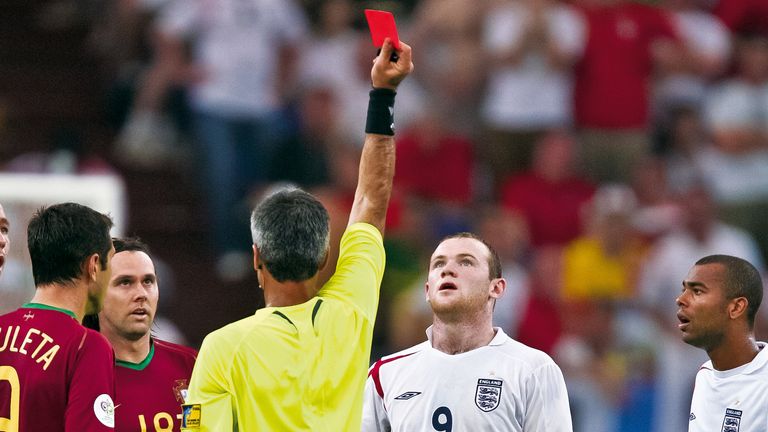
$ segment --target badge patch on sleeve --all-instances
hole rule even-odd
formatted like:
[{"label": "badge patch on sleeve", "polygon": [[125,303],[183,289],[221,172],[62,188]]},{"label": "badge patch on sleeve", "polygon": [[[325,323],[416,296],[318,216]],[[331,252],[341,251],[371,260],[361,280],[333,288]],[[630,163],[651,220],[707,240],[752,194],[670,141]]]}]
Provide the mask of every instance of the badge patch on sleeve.
[{"label": "badge patch on sleeve", "polygon": [[105,426],[112,428],[114,428],[114,404],[111,397],[107,394],[100,394],[95,400],[93,406],[94,413],[97,419]]},{"label": "badge patch on sleeve", "polygon": [[200,429],[201,411],[201,404],[186,404],[182,406],[182,418],[181,429]]}]

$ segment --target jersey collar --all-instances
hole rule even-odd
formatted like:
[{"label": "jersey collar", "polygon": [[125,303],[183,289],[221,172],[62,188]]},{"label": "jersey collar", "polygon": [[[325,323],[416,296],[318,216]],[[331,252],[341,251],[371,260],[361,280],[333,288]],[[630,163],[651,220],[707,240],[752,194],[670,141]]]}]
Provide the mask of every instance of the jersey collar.
[{"label": "jersey collar", "polygon": [[61,312],[66,314],[70,316],[77,321],[77,317],[75,313],[69,310],[64,309],[52,306],[39,303],[27,303],[22,306],[22,308],[50,310]]},{"label": "jersey collar", "polygon": [[117,366],[119,366],[139,371],[144,370],[150,363],[153,357],[154,353],[154,340],[150,338],[150,349],[148,354],[144,360],[139,363],[134,363],[117,359],[115,362]]},{"label": "jersey collar", "polygon": [[[507,337],[507,336],[501,327],[493,327],[494,331],[495,331],[495,335],[492,339],[487,346],[502,345]],[[433,335],[432,331],[433,327],[431,324],[425,331],[429,342],[430,342],[430,347],[432,341]]]}]

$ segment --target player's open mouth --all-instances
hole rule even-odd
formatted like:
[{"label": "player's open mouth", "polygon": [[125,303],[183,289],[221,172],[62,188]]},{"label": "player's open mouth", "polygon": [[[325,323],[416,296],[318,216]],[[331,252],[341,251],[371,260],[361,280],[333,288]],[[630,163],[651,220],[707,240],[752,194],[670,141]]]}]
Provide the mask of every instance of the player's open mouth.
[{"label": "player's open mouth", "polygon": [[131,313],[131,315],[143,317],[148,315],[148,311],[146,309],[142,308],[140,308],[133,310]]},{"label": "player's open mouth", "polygon": [[438,287],[438,291],[449,290],[455,290],[457,289],[456,285],[450,282],[445,282]]},{"label": "player's open mouth", "polygon": [[5,260],[5,255],[0,254],[0,268],[2,268],[4,264]]},{"label": "player's open mouth", "polygon": [[690,319],[681,313],[677,313],[677,317],[679,321],[678,327],[680,330],[684,330],[688,325],[690,323]]}]

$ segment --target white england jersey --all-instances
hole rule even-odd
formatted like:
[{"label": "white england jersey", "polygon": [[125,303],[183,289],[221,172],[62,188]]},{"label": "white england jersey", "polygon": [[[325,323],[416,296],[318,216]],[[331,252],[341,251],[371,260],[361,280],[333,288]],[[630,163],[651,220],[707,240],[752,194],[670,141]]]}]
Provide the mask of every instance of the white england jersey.
[{"label": "white england jersey", "polygon": [[768,432],[768,350],[765,342],[758,342],[759,353],[750,363],[730,370],[720,371],[714,369],[711,361],[706,362],[700,369],[697,375],[692,400],[689,421],[689,432]]},{"label": "white england jersey", "polygon": [[[436,431],[571,432],[572,425],[567,392],[561,370],[547,354],[524,345],[510,338],[499,328],[495,328],[497,334],[488,345],[464,353],[449,355],[433,348],[430,340],[377,361],[370,369],[366,384],[362,431],[401,431],[405,432]],[[431,327],[426,332],[431,341]]]}]

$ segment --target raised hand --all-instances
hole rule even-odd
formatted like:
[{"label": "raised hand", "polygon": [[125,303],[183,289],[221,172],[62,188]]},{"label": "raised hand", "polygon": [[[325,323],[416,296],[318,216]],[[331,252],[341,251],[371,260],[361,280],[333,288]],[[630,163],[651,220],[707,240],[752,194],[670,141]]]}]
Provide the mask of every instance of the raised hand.
[{"label": "raised hand", "polygon": [[[412,61],[411,50],[410,46],[400,41],[400,50],[395,50],[389,38],[386,38],[379,54],[373,61],[373,65],[371,73],[372,84],[374,88],[386,88],[395,90],[399,84],[407,75],[411,73],[414,67]],[[395,62],[391,61],[391,56],[394,50],[398,53],[399,59]]]}]

